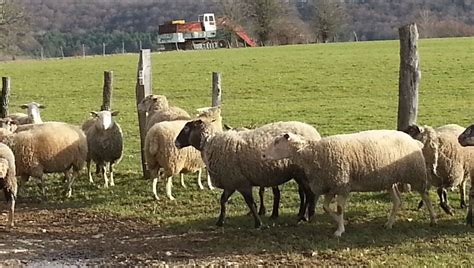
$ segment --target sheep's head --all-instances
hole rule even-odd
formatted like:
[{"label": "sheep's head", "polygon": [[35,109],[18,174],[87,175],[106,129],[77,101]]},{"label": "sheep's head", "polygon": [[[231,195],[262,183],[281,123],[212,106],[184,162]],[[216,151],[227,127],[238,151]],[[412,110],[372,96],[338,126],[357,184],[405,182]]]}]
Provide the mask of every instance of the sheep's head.
[{"label": "sheep's head", "polygon": [[220,106],[217,106],[213,107],[209,107],[201,108],[197,109],[198,113],[197,115],[198,119],[201,119],[208,122],[211,122],[212,130],[220,132],[222,131],[222,122],[221,111]]},{"label": "sheep's head", "polygon": [[411,136],[413,138],[417,140],[421,140],[421,135],[423,131],[423,128],[415,124],[411,124],[413,125],[409,125],[406,129],[402,130],[404,132]]},{"label": "sheep's head", "polygon": [[460,134],[460,135],[458,138],[459,143],[463,146],[474,146],[474,125],[472,125],[470,126],[464,130],[464,132]]},{"label": "sheep's head", "polygon": [[162,95],[148,95],[139,103],[137,107],[139,111],[144,112],[149,112],[155,110],[160,110],[169,109],[169,104],[167,99],[166,96]]},{"label": "sheep's head", "polygon": [[306,142],[302,136],[296,134],[290,133],[285,133],[278,136],[273,139],[271,143],[267,146],[262,155],[262,158],[268,160],[278,160],[288,158],[295,152],[297,152],[305,147]]},{"label": "sheep's head", "polygon": [[206,120],[199,119],[185,123],[185,125],[178,135],[175,141],[175,146],[180,149],[188,146],[192,146],[199,150],[203,150],[203,144],[206,140],[213,132],[211,124],[214,122]]},{"label": "sheep's head", "polygon": [[25,104],[21,105],[20,104],[20,108],[25,109],[27,109],[27,113],[29,118],[35,123],[40,123],[42,122],[40,114],[40,109],[42,109],[46,108],[46,106],[39,103],[33,102]]},{"label": "sheep's head", "polygon": [[115,116],[119,114],[119,112],[117,111],[112,111],[114,112],[108,111],[102,111],[98,112],[92,111],[91,113],[92,117],[96,118],[96,120],[97,120],[95,125],[97,128],[106,130],[113,126],[114,122],[113,120],[113,116]]}]

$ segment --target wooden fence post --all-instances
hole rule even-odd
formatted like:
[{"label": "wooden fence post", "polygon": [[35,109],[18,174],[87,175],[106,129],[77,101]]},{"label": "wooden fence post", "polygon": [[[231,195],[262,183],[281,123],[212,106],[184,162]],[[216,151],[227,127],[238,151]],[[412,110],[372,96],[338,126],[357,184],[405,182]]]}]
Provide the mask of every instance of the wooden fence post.
[{"label": "wooden fence post", "polygon": [[82,56],[84,59],[86,55],[85,50],[85,46],[86,45],[82,44]]},{"label": "wooden fence post", "polygon": [[213,72],[212,75],[212,105],[213,107],[221,105],[222,90],[221,83],[221,73],[215,72]]},{"label": "wooden fence post", "polygon": [[40,48],[40,55],[42,61],[44,58],[44,49],[42,45]]},{"label": "wooden fence post", "polygon": [[64,51],[62,46],[60,46],[61,58],[62,60],[64,57]]},{"label": "wooden fence post", "polygon": [[410,124],[416,123],[418,107],[418,90],[421,77],[421,73],[419,65],[419,56],[417,50],[418,33],[416,24],[412,23],[399,28],[400,44],[400,59],[399,82],[399,94],[398,119],[397,130],[405,130]]},{"label": "wooden fence post", "polygon": [[102,55],[105,56],[106,52],[106,47],[105,43],[102,43]]},{"label": "wooden fence post", "polygon": [[102,111],[106,110],[109,111],[111,110],[111,102],[113,86],[113,71],[104,71],[104,77],[103,96],[103,100],[101,108]]},{"label": "wooden fence post", "polygon": [[0,113],[0,118],[5,118],[7,115],[8,117],[8,109],[10,90],[10,78],[8,77],[2,77],[2,90],[1,94]]},{"label": "wooden fence post", "polygon": [[[146,96],[152,93],[152,86],[151,63],[151,54],[150,49],[144,49],[140,51],[138,66],[137,74],[136,93],[136,104],[138,105],[142,100]],[[149,171],[148,171],[145,159],[144,145],[146,134],[146,112],[142,112],[138,111],[139,129],[140,133],[141,149],[141,155],[143,175],[145,179],[149,179],[150,177]]]}]

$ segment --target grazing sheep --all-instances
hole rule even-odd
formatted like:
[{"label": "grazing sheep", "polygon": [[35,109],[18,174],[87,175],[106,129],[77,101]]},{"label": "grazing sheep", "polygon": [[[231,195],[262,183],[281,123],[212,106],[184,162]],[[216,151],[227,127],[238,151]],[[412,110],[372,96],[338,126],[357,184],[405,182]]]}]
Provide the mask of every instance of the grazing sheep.
[{"label": "grazing sheep", "polygon": [[27,109],[27,114],[21,113],[14,113],[7,116],[18,123],[17,124],[21,125],[26,124],[38,124],[43,123],[43,122],[40,115],[40,109],[46,108],[47,107],[43,105],[35,102],[30,103],[19,106],[23,109]]},{"label": "grazing sheep", "polygon": [[[145,140],[145,157],[148,169],[153,180],[153,185],[152,187],[155,199],[158,199],[156,188],[158,180],[158,178],[167,178],[166,191],[167,196],[171,200],[175,199],[172,195],[171,191],[172,183],[172,177],[175,175],[194,172],[198,171],[198,182],[200,182],[201,170],[204,166],[200,153],[196,150],[192,148],[188,148],[184,150],[179,150],[175,146],[175,140],[179,132],[187,122],[186,120],[176,120],[172,121],[164,121],[153,125],[147,133]],[[220,108],[216,107],[200,114],[198,117],[204,120],[212,121],[212,127],[217,131],[222,131],[222,120],[220,114]],[[159,172],[162,167],[163,172]]]},{"label": "grazing sheep", "polygon": [[1,141],[10,147],[15,155],[16,175],[22,177],[25,181],[31,176],[40,179],[40,187],[44,198],[46,195],[43,185],[43,173],[49,173],[64,172],[67,183],[67,195],[69,198],[72,194],[72,185],[79,172],[83,167],[87,156],[87,142],[85,134],[78,127],[59,122],[47,122],[40,124],[36,124],[32,127],[28,129],[1,137]]},{"label": "grazing sheep", "polygon": [[[118,163],[121,159],[123,151],[123,135],[119,124],[113,120],[113,116],[118,115],[117,111],[112,112],[108,111],[102,111],[98,112],[91,112],[91,114],[96,120],[87,120],[81,129],[86,129],[85,135],[86,133],[88,148],[88,154],[86,159],[88,175],[90,182],[93,182],[90,166],[91,166],[91,160],[95,162],[97,167],[100,171],[104,179],[104,187],[108,188],[110,178],[110,186],[114,186],[113,166]],[[106,169],[108,165],[109,172],[109,178],[108,178]],[[86,125],[91,122],[93,124]]]},{"label": "grazing sheep", "polygon": [[[436,219],[428,194],[428,186],[425,161],[421,150],[422,144],[403,132],[387,130],[375,130],[351,134],[331,136],[318,141],[306,139],[300,135],[288,133],[277,136],[267,148],[263,157],[272,160],[276,160],[289,158],[304,170],[316,201],[322,195],[326,195],[323,206],[326,213],[330,214],[337,223],[338,227],[334,235],[338,237],[345,231],[343,215],[347,199],[350,192],[366,192],[386,190],[390,192],[393,202],[391,213],[385,226],[391,228],[401,204],[399,193],[396,187],[397,183],[410,183],[412,188],[420,193],[428,208],[431,219],[431,223],[435,223]],[[337,201],[337,212],[333,211],[329,205],[335,196]]]},{"label": "grazing sheep", "polygon": [[[411,125],[404,131],[415,139],[421,141],[424,145],[423,152],[426,159],[432,159],[433,163],[428,165],[429,177],[430,184],[438,188],[437,190],[440,201],[440,205],[447,214],[453,215],[453,210],[448,201],[446,188],[459,187],[460,193],[460,208],[466,208],[465,195],[465,186],[468,179],[474,177],[474,148],[463,148],[458,142],[458,136],[463,132],[464,128],[458,125],[450,124],[433,129],[432,127],[426,126],[421,127],[416,125]],[[424,204],[420,201],[419,208]]]},{"label": "grazing sheep", "polygon": [[5,197],[10,209],[8,217],[9,226],[14,227],[14,214],[15,204],[17,193],[17,186],[15,160],[14,154],[10,148],[4,144],[0,142],[0,188],[2,188],[4,192]]},{"label": "grazing sheep", "polygon": [[147,95],[138,105],[138,110],[142,112],[147,112],[146,129],[147,132],[154,124],[164,121],[181,120],[188,120],[192,117],[184,110],[178,107],[170,106],[167,99],[165,95]]},{"label": "grazing sheep", "polygon": [[[208,169],[213,185],[224,190],[220,199],[221,211],[217,225],[222,226],[225,220],[226,204],[229,198],[235,191],[239,191],[244,198],[254,218],[256,228],[260,227],[262,223],[257,213],[252,191],[252,186],[273,187],[282,184],[293,178],[301,185],[305,186],[305,178],[301,170],[288,160],[277,161],[273,162],[263,160],[260,156],[265,146],[274,136],[283,131],[293,131],[314,139],[320,139],[319,135],[315,128],[307,124],[299,122],[279,122],[265,125],[253,130],[239,131],[215,132],[208,121],[198,119],[187,123],[176,139],[176,147],[183,148],[191,146],[200,151]],[[306,206],[305,201],[301,200],[299,217],[304,216]],[[306,203],[313,204],[312,195],[310,194]],[[313,208],[309,208],[310,213]]]},{"label": "grazing sheep", "polygon": [[[474,125],[472,125],[467,128],[460,134],[458,138],[458,142],[463,146],[474,146]],[[474,226],[473,222],[473,218],[474,196],[474,187],[472,177],[471,178],[471,185],[469,197],[469,203],[468,210],[466,218],[466,224],[472,226],[470,227]],[[471,155],[471,160],[474,159]]]}]

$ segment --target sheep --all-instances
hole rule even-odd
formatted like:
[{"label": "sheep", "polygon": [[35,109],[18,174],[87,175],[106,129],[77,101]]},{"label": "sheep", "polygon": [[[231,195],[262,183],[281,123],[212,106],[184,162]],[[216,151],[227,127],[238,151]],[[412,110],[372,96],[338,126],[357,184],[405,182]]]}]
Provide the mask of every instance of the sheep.
[{"label": "sheep", "polygon": [[[91,161],[95,162],[97,167],[100,171],[104,179],[104,187],[108,188],[110,179],[110,186],[115,186],[113,172],[114,165],[119,163],[122,157],[123,151],[123,134],[120,125],[113,120],[113,116],[117,115],[119,111],[106,111],[94,112],[96,111],[90,113],[96,120],[87,120],[81,129],[86,129],[85,133],[87,138],[88,149],[87,160],[86,158],[88,176],[90,182],[93,182],[91,171]],[[106,169],[108,165],[110,178],[108,178]],[[87,126],[91,121],[93,124]]]},{"label": "sheep", "polygon": [[[421,127],[416,125],[411,125],[404,131],[409,135],[425,144],[423,151],[426,159],[432,159],[432,163],[428,168],[432,170],[429,174],[430,184],[439,188],[437,190],[440,201],[440,205],[447,214],[453,215],[453,210],[448,201],[446,188],[459,187],[461,200],[460,205],[461,209],[466,207],[465,196],[465,187],[467,179],[474,177],[474,148],[463,148],[458,142],[458,136],[465,129],[459,125],[451,124],[434,129],[428,126]],[[419,207],[423,206],[423,202],[420,202]]]},{"label": "sheep", "polygon": [[14,215],[15,203],[17,195],[17,184],[16,175],[15,158],[13,153],[11,149],[6,145],[0,142],[0,187],[3,189],[6,200],[9,205],[8,223],[10,227],[14,227]]},{"label": "sheep", "polygon": [[[176,147],[181,148],[191,146],[199,150],[210,174],[213,185],[224,190],[220,198],[221,211],[217,222],[217,226],[223,226],[226,212],[226,204],[230,196],[236,191],[240,192],[244,198],[254,218],[255,227],[259,228],[262,224],[261,220],[257,213],[252,191],[252,186],[273,187],[282,184],[293,178],[307,191],[305,179],[300,169],[287,160],[273,162],[263,161],[260,156],[265,145],[275,135],[284,131],[293,131],[314,139],[319,139],[320,135],[313,126],[300,122],[280,122],[268,124],[252,130],[240,131],[214,132],[209,121],[199,119],[186,123],[176,139]],[[299,215],[304,218],[306,203],[312,205],[312,195],[308,194],[307,201],[301,201]],[[273,205],[276,209],[279,204]],[[312,207],[307,210],[311,213]]]},{"label": "sheep", "polygon": [[[458,140],[459,144],[463,146],[474,146],[474,125],[472,125],[467,128],[459,135]],[[466,224],[471,226],[472,227],[474,226],[473,222],[473,218],[474,196],[474,187],[472,177],[471,180],[471,185],[469,197],[469,201],[468,212],[466,218]],[[473,159],[472,155],[471,157],[471,161]]]},{"label": "sheep", "polygon": [[165,95],[148,95],[139,103],[137,107],[139,111],[143,112],[147,112],[146,128],[146,132],[155,124],[163,121],[182,120],[188,120],[192,117],[184,110],[178,107],[170,106],[167,99]]},{"label": "sheep", "polygon": [[[272,187],[273,199],[273,205],[272,214],[269,219],[274,219],[278,218],[279,214],[279,209],[280,195],[281,195],[280,190],[278,186]],[[264,201],[265,187],[259,187],[259,192],[258,190],[260,207],[258,210],[258,215],[262,216],[266,214],[266,207]],[[251,129],[246,127],[239,127],[235,128],[225,124],[223,126],[225,130],[230,131],[245,131]],[[306,197],[303,188],[299,185],[298,191],[300,196],[300,200],[304,200]],[[300,220],[306,220],[304,216],[300,216]],[[300,212],[298,215],[302,214],[300,208]],[[248,213],[251,215],[251,212]],[[304,202],[301,203],[304,204]],[[303,210],[304,212],[304,207]]]},{"label": "sheep", "polygon": [[38,124],[43,123],[43,122],[40,115],[40,109],[46,108],[47,107],[43,105],[35,102],[31,102],[31,103],[24,104],[20,106],[20,108],[25,109],[27,109],[27,114],[21,113],[14,113],[7,116],[18,123],[17,124],[21,125],[26,124]]},{"label": "sheep", "polygon": [[16,175],[27,181],[30,176],[40,179],[40,187],[44,199],[46,195],[43,185],[43,173],[49,173],[64,172],[67,183],[66,188],[68,198],[72,195],[72,185],[79,172],[83,167],[87,156],[87,142],[86,137],[82,130],[75,126],[66,123],[58,122],[48,122],[40,124],[36,124],[31,128],[18,132],[11,133],[0,138],[0,140],[11,148],[15,156],[16,171]]},{"label": "sheep", "polygon": [[[330,136],[317,141],[305,138],[293,133],[287,133],[277,136],[267,147],[262,157],[270,160],[291,159],[298,166],[303,169],[311,189],[314,194],[316,203],[321,194],[326,196],[323,205],[324,210],[337,222],[338,227],[334,235],[339,238],[345,230],[343,216],[347,198],[350,192],[365,192],[386,190],[390,192],[393,202],[391,213],[385,226],[391,229],[401,204],[399,193],[396,187],[396,183],[410,183],[413,189],[419,192],[427,207],[430,214],[432,225],[437,221],[428,194],[428,186],[425,161],[421,150],[423,145],[406,134],[400,131],[384,130],[375,130],[350,134]],[[333,211],[329,205],[335,196],[337,203],[337,212]]]},{"label": "sheep", "polygon": [[[198,181],[200,183],[201,169],[205,166],[198,151],[192,148],[188,148],[184,150],[178,150],[174,145],[175,139],[179,132],[188,121],[184,120],[175,120],[173,121],[164,121],[153,125],[147,133],[145,140],[145,158],[150,175],[153,180],[152,188],[155,199],[159,200],[156,189],[158,178],[162,177],[167,178],[166,189],[166,194],[170,200],[175,200],[171,193],[172,181],[172,177],[175,175],[193,172],[198,172]],[[222,131],[222,119],[220,115],[220,108],[216,107],[200,114],[198,118],[206,119],[213,122],[212,125],[217,131]],[[159,172],[161,167],[164,172]]]}]

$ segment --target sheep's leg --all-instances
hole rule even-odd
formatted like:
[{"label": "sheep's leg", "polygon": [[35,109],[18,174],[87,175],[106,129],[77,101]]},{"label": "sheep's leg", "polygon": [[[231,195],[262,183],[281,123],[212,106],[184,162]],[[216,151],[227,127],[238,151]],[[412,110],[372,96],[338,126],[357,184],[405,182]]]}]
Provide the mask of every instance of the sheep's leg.
[{"label": "sheep's leg", "polygon": [[79,170],[73,170],[73,173],[71,177],[70,175],[68,179],[67,194],[67,198],[70,198],[72,195],[72,186],[75,180],[75,178],[79,176]]},{"label": "sheep's leg", "polygon": [[230,190],[224,189],[223,193],[222,193],[220,201],[221,209],[219,217],[217,222],[216,225],[221,227],[223,226],[226,214],[226,204],[231,195],[236,191],[234,190]]},{"label": "sheep's leg", "polygon": [[209,173],[207,170],[206,174],[207,172],[207,183],[210,190],[214,190],[215,188],[212,184],[211,178]]},{"label": "sheep's leg", "polygon": [[466,189],[466,180],[463,180],[459,186],[460,198],[460,208],[463,209],[467,207],[466,200],[465,201]]},{"label": "sheep's leg", "polygon": [[307,219],[305,217],[307,206],[306,194],[305,193],[304,186],[299,183],[298,184],[298,192],[300,199],[300,206],[298,214],[298,221],[307,221]]},{"label": "sheep's leg", "polygon": [[438,195],[440,200],[440,205],[441,207],[445,212],[446,213],[452,216],[453,214],[454,216],[453,209],[449,206],[447,196],[447,191],[445,188],[441,187],[440,186],[437,190]]},{"label": "sheep's leg", "polygon": [[259,191],[258,193],[259,195],[260,207],[258,211],[258,215],[265,215],[266,213],[266,208],[264,203],[264,199],[265,187],[259,187]]},{"label": "sheep's leg", "polygon": [[87,170],[89,181],[92,185],[94,182],[92,177],[91,168],[91,160],[87,160],[86,162],[87,168]]},{"label": "sheep's leg", "polygon": [[280,191],[278,187],[272,187],[272,188],[274,199],[273,205],[272,214],[270,217],[270,219],[277,219],[279,216],[279,210],[280,198],[281,196]]},{"label": "sheep's leg", "polygon": [[101,164],[100,167],[101,172],[104,179],[104,188],[108,188],[109,186],[109,181],[106,170],[106,166],[103,164]]},{"label": "sheep's leg", "polygon": [[159,198],[157,194],[157,188],[158,178],[153,178],[152,189],[155,199],[155,200],[159,200]]},{"label": "sheep's leg", "polygon": [[184,174],[182,173],[180,173],[180,181],[181,185],[183,188],[187,188],[184,180]]},{"label": "sheep's leg", "polygon": [[387,222],[385,223],[385,227],[389,229],[391,229],[395,220],[396,216],[396,215],[400,209],[401,205],[401,201],[400,196],[397,189],[397,186],[394,184],[389,192],[390,192],[391,197],[392,201],[392,209]]},{"label": "sheep's leg", "polygon": [[255,228],[259,228],[263,225],[262,224],[261,220],[257,212],[257,210],[253,196],[251,187],[248,189],[239,190],[240,194],[241,193],[245,200],[254,218],[255,226]]},{"label": "sheep's leg", "polygon": [[345,232],[344,222],[344,218],[343,217],[347,199],[348,196],[345,194],[341,194],[343,195],[339,195],[336,197],[337,203],[337,213],[335,214],[335,218],[338,224],[338,229],[335,231],[334,236],[339,237]]},{"label": "sheep's leg", "polygon": [[203,186],[201,178],[202,176],[202,169],[200,169],[196,172],[198,172],[197,177],[198,186],[200,190],[204,190],[204,186]]},{"label": "sheep's leg", "polygon": [[6,188],[3,189],[4,193],[4,194],[10,209],[9,208],[8,220],[8,224],[10,227],[14,227],[14,213],[15,207],[16,195],[14,191]]},{"label": "sheep's leg", "polygon": [[175,199],[172,195],[172,176],[170,176],[167,178],[166,189],[166,193],[169,199],[171,200],[175,200]]},{"label": "sheep's leg", "polygon": [[469,201],[468,212],[466,218],[466,224],[469,226],[474,227],[473,222],[473,216],[474,198],[474,186],[472,182],[471,181],[471,185],[469,197]]},{"label": "sheep's leg", "polygon": [[38,186],[40,190],[42,196],[42,200],[45,201],[47,201],[46,190],[44,184],[44,180],[43,176],[38,176],[39,182],[38,181]]},{"label": "sheep's leg", "polygon": [[429,195],[427,190],[421,190],[420,193],[421,197],[427,208],[430,216],[430,223],[431,225],[435,225],[437,220],[436,219],[436,215],[432,206],[431,199],[430,201]]},{"label": "sheep's leg", "polygon": [[110,182],[110,186],[115,186],[114,179],[113,171],[114,165],[114,164],[115,163],[111,162],[110,161],[109,166]]},{"label": "sheep's leg", "polygon": [[323,206],[323,210],[328,214],[336,221],[337,221],[336,215],[335,211],[332,210],[330,206],[331,201],[334,199],[335,195],[336,194],[326,194],[324,197]]}]

